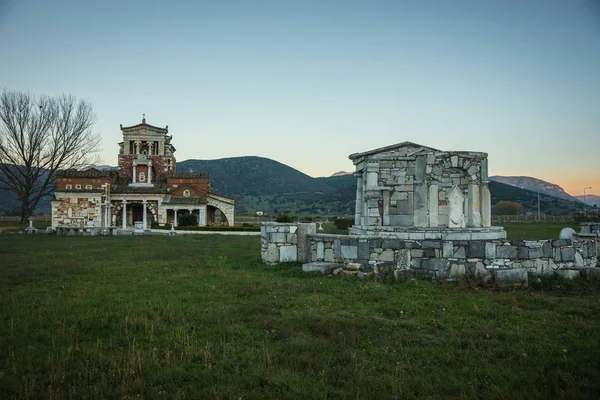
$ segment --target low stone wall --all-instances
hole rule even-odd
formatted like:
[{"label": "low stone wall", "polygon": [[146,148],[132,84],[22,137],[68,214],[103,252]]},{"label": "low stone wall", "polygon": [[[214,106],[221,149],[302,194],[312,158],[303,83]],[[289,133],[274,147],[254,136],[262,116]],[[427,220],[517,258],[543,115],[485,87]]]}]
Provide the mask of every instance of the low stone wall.
[{"label": "low stone wall", "polygon": [[310,234],[308,238],[309,249],[308,262],[361,263],[367,269],[377,267],[380,272],[384,270],[411,270],[419,274],[443,278],[462,275],[472,275],[488,278],[493,270],[524,268],[529,272],[538,275],[552,275],[558,269],[595,267],[597,256],[595,239],[563,240],[536,240],[532,241],[512,240],[404,240],[395,238],[318,234]]},{"label": "low stone wall", "polygon": [[266,222],[261,224],[261,257],[263,261],[268,264],[275,264],[285,262],[308,262],[307,236],[316,232],[316,223],[282,223]]}]

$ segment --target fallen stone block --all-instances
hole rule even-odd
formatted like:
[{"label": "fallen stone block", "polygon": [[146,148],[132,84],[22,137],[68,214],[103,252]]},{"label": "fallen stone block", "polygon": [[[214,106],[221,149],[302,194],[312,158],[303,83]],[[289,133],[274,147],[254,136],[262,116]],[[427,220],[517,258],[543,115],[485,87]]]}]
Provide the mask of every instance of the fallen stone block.
[{"label": "fallen stone block", "polygon": [[498,269],[493,271],[494,282],[497,287],[503,287],[516,285],[520,285],[524,287],[528,287],[528,277],[527,270],[523,268],[517,268],[515,269]]},{"label": "fallen stone block", "polygon": [[305,272],[320,272],[325,275],[329,274],[333,270],[341,265],[337,263],[325,262],[313,262],[309,263],[303,264],[302,269]]},{"label": "fallen stone block", "polygon": [[562,279],[575,279],[580,277],[580,273],[579,269],[560,269],[556,271],[557,277],[561,278]]},{"label": "fallen stone block", "polygon": [[362,266],[362,264],[358,263],[348,263],[345,268],[346,270],[353,271],[358,271]]},{"label": "fallen stone block", "polygon": [[579,269],[580,275],[582,278],[590,280],[600,280],[600,268],[594,267],[586,267],[588,268],[583,268]]}]

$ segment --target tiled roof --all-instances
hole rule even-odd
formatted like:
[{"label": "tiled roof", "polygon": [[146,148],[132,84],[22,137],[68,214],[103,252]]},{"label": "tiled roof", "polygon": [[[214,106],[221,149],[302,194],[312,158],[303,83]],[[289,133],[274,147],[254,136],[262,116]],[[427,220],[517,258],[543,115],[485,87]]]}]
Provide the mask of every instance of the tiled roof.
[{"label": "tiled roof", "polygon": [[168,196],[162,204],[168,204],[175,205],[173,204],[184,205],[195,205],[206,204],[207,200],[206,196],[197,197]]},{"label": "tiled roof", "polygon": [[92,178],[105,177],[109,177],[117,171],[109,170],[99,170],[94,168],[90,168],[90,169],[82,171],[74,169],[62,170],[57,172],[56,177],[74,178]]}]

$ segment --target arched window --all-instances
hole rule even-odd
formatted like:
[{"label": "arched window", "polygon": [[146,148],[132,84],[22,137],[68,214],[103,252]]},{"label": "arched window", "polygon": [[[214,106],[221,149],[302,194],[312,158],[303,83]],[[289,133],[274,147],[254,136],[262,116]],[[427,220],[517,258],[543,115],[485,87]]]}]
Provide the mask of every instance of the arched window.
[{"label": "arched window", "polygon": [[139,182],[145,182],[145,180],[146,176],[144,172],[140,172],[139,175]]}]

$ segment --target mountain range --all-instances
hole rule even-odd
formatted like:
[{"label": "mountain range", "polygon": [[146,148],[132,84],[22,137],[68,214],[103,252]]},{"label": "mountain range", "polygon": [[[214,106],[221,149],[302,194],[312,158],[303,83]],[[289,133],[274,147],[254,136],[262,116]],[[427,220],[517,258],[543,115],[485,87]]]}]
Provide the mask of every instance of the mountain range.
[{"label": "mountain range", "polygon": [[[177,172],[205,172],[209,174],[209,179],[214,192],[234,198],[236,202],[236,213],[254,213],[259,210],[268,213],[278,213],[287,211],[298,213],[341,215],[353,215],[355,205],[356,179],[352,174],[341,171],[330,177],[314,178],[275,160],[254,156],[247,156],[210,160],[187,160],[177,163]],[[524,212],[537,212],[539,191],[539,203],[542,214],[569,214],[582,210],[582,203],[577,199],[567,194],[558,186],[535,178],[525,177],[509,177],[493,176],[489,184],[493,205],[502,199],[522,203]],[[9,214],[19,205],[15,196],[6,192],[0,192],[0,213]],[[50,212],[50,198],[45,198],[40,202],[37,212]],[[600,200],[598,196],[587,195],[588,204]],[[116,167],[104,165],[95,167],[105,169],[111,169]]]}]

